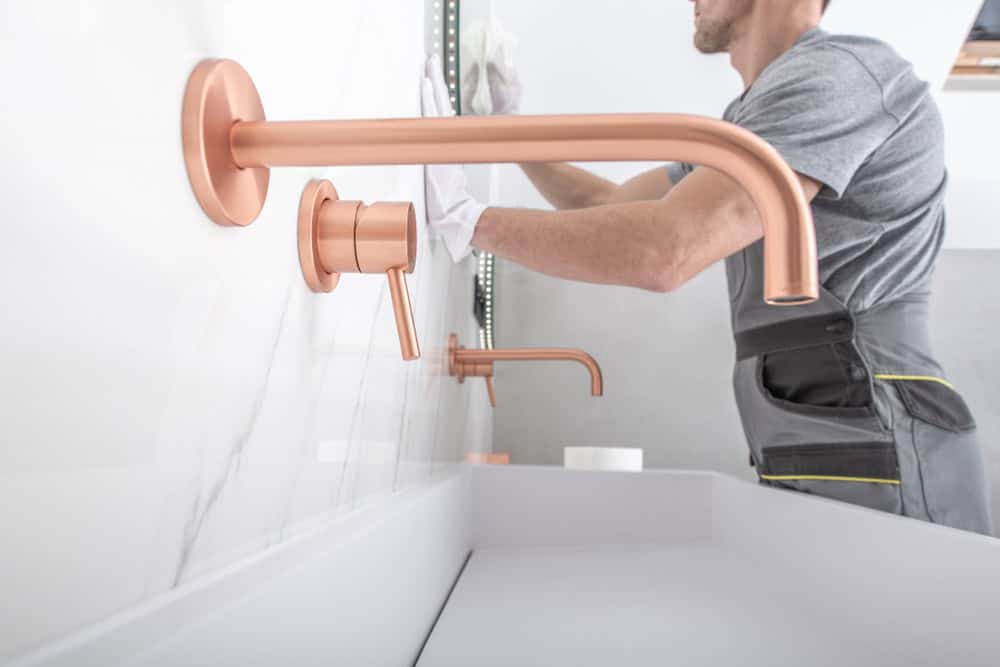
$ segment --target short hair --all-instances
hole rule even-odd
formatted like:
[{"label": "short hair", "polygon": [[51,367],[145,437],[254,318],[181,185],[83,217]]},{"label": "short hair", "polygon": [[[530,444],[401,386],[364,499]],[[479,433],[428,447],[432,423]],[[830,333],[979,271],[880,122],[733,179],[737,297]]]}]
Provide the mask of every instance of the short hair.
[{"label": "short hair", "polygon": [[823,0],[822,11],[824,13],[825,13],[830,3],[830,0]]}]

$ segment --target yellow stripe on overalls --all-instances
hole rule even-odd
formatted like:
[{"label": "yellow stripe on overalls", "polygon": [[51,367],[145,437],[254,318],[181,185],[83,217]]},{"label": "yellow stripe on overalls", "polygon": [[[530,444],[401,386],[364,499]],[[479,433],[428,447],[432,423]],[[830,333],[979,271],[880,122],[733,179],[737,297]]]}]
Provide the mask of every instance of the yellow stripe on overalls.
[{"label": "yellow stripe on overalls", "polygon": [[767,480],[780,481],[803,480],[837,481],[846,482],[864,482],[882,484],[900,485],[900,480],[875,478],[836,476],[808,475],[768,475],[762,474],[760,477]]},{"label": "yellow stripe on overalls", "polygon": [[949,382],[940,378],[929,376],[903,375],[881,374],[876,374],[873,376],[877,379],[891,381],[923,381],[936,382],[946,386],[954,391],[955,387]]}]

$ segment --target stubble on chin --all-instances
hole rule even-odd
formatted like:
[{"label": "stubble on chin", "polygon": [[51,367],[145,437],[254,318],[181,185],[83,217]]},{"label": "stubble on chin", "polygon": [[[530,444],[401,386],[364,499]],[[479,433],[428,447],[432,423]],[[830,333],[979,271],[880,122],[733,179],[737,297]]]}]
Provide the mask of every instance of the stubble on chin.
[{"label": "stubble on chin", "polygon": [[696,30],[694,37],[694,46],[700,52],[706,54],[712,54],[726,52],[728,49],[730,38],[730,26],[725,25],[715,22],[703,21]]}]

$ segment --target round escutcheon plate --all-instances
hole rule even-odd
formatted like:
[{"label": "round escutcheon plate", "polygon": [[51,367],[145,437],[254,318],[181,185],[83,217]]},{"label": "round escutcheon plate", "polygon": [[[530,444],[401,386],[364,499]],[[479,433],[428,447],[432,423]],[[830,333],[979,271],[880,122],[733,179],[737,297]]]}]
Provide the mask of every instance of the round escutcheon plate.
[{"label": "round escutcheon plate", "polygon": [[249,74],[236,61],[221,59],[211,59],[200,62],[190,75],[184,95],[182,111],[182,143],[187,172],[197,200],[210,219],[221,225],[248,225],[259,215],[265,201],[269,180],[269,168],[240,168],[233,160],[230,148],[230,130],[237,121],[262,121],[265,117],[261,101]]},{"label": "round escutcheon plate", "polygon": [[323,179],[313,179],[307,183],[300,198],[297,229],[298,253],[303,276],[309,288],[315,292],[330,292],[335,288],[339,279],[339,273],[329,273],[322,266],[319,255],[318,236],[318,220],[319,210],[325,200],[338,201],[338,194],[330,181]]}]

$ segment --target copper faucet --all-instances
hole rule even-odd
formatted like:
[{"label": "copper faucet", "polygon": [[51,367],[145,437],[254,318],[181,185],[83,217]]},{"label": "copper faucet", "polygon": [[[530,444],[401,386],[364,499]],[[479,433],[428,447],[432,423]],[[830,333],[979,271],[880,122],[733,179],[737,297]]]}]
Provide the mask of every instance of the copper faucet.
[{"label": "copper faucet", "polygon": [[340,273],[386,274],[388,281],[403,360],[419,359],[420,353],[405,273],[412,273],[416,259],[416,220],[413,205],[408,202],[376,202],[366,207],[361,201],[341,201],[331,181],[314,179],[307,184],[301,195],[298,216],[298,245],[300,266],[307,285],[315,292],[330,292],[336,287]]},{"label": "copper faucet", "polygon": [[730,176],[748,192],[761,217],[764,233],[764,300],[771,305],[809,304],[817,299],[819,291],[815,236],[811,211],[795,173],[773,147],[759,137],[732,124],[700,116],[657,113],[587,115],[510,116],[266,122],[262,104],[249,74],[233,60],[202,60],[189,77],[182,108],[182,139],[186,167],[195,195],[208,217],[220,224],[247,225],[257,217],[266,197],[271,166],[307,166],[576,161],[684,161],[712,168]]},{"label": "copper faucet", "polygon": [[453,333],[449,336],[448,354],[449,364],[449,375],[456,377],[461,384],[466,377],[484,377],[491,406],[496,407],[495,391],[492,382],[494,361],[534,361],[567,360],[576,361],[584,365],[590,373],[592,396],[599,396],[603,395],[603,381],[600,366],[591,356],[582,350],[565,348],[519,348],[497,349],[467,349],[463,346],[458,345],[457,335]]}]

